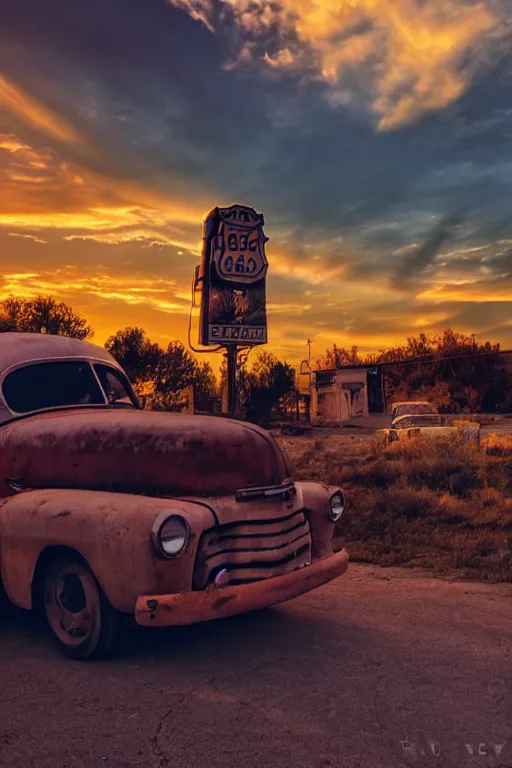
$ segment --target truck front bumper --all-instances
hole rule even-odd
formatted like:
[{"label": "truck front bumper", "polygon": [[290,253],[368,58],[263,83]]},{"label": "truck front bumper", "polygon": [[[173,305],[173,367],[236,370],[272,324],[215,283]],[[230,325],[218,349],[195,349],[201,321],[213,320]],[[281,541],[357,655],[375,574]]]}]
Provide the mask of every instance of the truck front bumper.
[{"label": "truck front bumper", "polygon": [[138,624],[148,626],[180,626],[205,621],[260,609],[278,604],[310,591],[340,576],[346,571],[348,564],[348,552],[344,549],[338,553],[282,576],[274,577],[239,586],[212,587],[202,591],[164,595],[139,596],[136,603],[135,617]]}]

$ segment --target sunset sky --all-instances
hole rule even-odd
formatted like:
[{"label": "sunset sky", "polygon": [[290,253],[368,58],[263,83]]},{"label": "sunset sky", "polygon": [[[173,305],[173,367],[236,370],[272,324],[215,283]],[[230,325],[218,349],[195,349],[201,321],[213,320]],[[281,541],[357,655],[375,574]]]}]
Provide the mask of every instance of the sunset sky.
[{"label": "sunset sky", "polygon": [[169,0],[0,0],[0,296],[50,294],[78,308],[94,326],[97,343],[127,324],[143,325],[153,341],[186,340],[193,269],[198,262],[202,214],[213,206],[241,202],[265,214],[269,270],[267,295],[270,349],[294,364],[307,355],[306,340],[311,337],[315,356],[334,343],[374,352],[423,331],[433,332],[447,327],[512,346],[512,0]]}]

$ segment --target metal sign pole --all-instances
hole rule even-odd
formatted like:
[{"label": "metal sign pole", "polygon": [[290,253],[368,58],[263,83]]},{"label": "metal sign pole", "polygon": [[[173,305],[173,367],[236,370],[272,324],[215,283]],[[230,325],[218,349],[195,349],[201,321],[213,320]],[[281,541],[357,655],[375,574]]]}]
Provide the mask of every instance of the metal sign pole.
[{"label": "metal sign pole", "polygon": [[237,408],[237,386],[236,377],[237,355],[237,345],[230,345],[226,347],[227,355],[227,397],[228,415],[233,418],[236,414]]}]

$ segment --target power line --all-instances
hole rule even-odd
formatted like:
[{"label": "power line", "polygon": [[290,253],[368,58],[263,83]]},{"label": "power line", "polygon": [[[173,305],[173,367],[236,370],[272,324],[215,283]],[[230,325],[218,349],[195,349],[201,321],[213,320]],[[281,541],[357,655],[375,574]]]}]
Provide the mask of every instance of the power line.
[{"label": "power line", "polygon": [[[474,357],[495,356],[500,357],[506,355],[512,355],[512,350],[471,352],[470,353],[455,355],[449,355],[437,357],[414,358],[384,362],[368,362],[355,365],[345,365],[338,367],[341,369],[351,369],[374,368],[402,365],[429,363],[436,363],[440,361],[449,360],[465,359]],[[337,368],[332,368],[328,369],[318,369],[328,371],[337,370]]]}]

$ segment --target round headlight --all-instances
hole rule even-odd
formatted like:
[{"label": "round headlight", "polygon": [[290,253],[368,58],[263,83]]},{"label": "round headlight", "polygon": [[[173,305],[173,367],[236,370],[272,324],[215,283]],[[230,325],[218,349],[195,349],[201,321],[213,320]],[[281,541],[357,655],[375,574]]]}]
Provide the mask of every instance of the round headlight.
[{"label": "round headlight", "polygon": [[345,501],[342,492],[336,492],[330,499],[330,518],[333,522],[337,522],[341,517],[344,511]]},{"label": "round headlight", "polygon": [[163,511],[156,519],[153,526],[153,541],[159,553],[166,558],[174,558],[179,556],[183,551],[187,542],[189,533],[188,525],[185,519],[179,515],[171,514],[167,511]]}]

